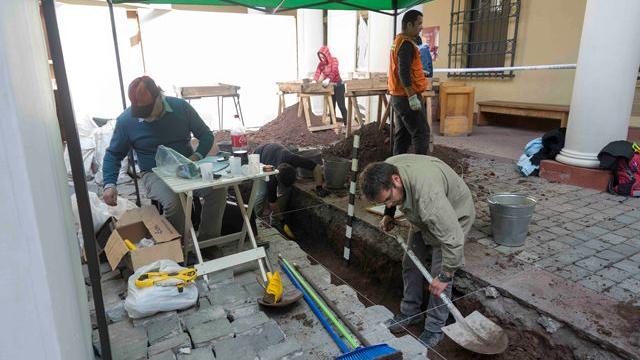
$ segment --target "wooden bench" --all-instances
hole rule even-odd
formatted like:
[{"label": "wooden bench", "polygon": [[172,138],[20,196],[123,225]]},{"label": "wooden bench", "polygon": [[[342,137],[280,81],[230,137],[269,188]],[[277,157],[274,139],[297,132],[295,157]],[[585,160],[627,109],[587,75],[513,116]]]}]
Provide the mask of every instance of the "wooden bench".
[{"label": "wooden bench", "polygon": [[567,105],[556,105],[529,103],[502,101],[483,101],[478,103],[479,111],[478,122],[478,126],[487,125],[488,123],[485,113],[491,113],[541,118],[558,119],[561,123],[561,127],[566,127],[568,122],[569,106]]}]

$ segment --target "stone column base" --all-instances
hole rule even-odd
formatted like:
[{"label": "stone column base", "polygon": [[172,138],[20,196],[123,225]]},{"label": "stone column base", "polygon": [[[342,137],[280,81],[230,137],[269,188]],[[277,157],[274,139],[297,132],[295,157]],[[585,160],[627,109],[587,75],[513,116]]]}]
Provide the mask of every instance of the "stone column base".
[{"label": "stone column base", "polygon": [[550,160],[543,160],[540,165],[540,169],[539,176],[549,181],[565,184],[594,189],[600,191],[607,191],[609,181],[613,176],[612,172],[604,170],[590,168],[586,168],[569,165]]}]

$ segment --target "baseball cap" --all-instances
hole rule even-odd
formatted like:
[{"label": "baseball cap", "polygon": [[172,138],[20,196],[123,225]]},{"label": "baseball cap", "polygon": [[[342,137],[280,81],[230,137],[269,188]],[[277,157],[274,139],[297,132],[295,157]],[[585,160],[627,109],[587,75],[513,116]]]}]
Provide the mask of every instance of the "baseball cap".
[{"label": "baseball cap", "polygon": [[128,94],[131,104],[132,117],[141,118],[147,118],[151,113],[153,109],[156,97],[160,94],[160,89],[155,83],[153,79],[148,76],[142,76],[133,80],[130,84],[128,90]]}]

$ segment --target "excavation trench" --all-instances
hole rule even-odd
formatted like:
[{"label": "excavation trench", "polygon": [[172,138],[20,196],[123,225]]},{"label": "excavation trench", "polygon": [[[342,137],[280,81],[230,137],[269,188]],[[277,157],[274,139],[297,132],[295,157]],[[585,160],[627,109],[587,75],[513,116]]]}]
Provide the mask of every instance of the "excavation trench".
[{"label": "excavation trench", "polygon": [[[309,255],[310,261],[320,263],[332,271],[332,282],[337,285],[346,283],[358,292],[361,302],[367,306],[378,304],[386,306],[394,313],[398,313],[402,292],[401,250],[392,238],[381,232],[370,222],[355,218],[350,263],[346,264],[342,259],[345,234],[345,212],[340,208],[324,202],[299,185],[293,197],[293,208],[301,210],[290,213],[289,221],[299,244]],[[477,309],[504,328],[508,334],[510,342],[506,352],[497,356],[485,356],[472,353],[462,349],[447,338],[430,353],[429,359],[586,359],[619,359],[621,358],[601,348],[598,344],[582,338],[566,325],[552,334],[537,323],[541,315],[535,308],[518,302],[503,294],[496,299],[487,297],[482,289],[486,284],[480,279],[475,279],[461,271],[454,289],[454,298],[463,297],[455,302],[465,316]],[[415,336],[420,336],[423,324],[408,327]],[[338,200],[347,201],[346,193]]]}]

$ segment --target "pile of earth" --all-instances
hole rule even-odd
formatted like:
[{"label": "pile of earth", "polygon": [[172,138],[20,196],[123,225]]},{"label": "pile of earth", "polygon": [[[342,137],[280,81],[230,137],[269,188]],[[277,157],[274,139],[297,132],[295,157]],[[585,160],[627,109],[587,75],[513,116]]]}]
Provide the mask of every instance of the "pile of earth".
[{"label": "pile of earth", "polygon": [[[280,143],[286,146],[301,147],[323,147],[336,142],[340,139],[341,128],[333,130],[325,130],[313,132],[309,131],[304,117],[298,117],[297,110],[298,104],[285,108],[284,112],[271,121],[261,127],[259,130],[247,133],[248,148],[251,151],[262,144],[269,143]],[[216,143],[223,141],[230,141],[230,132],[226,130],[215,132],[215,139]],[[321,117],[311,113],[311,123],[314,125],[322,125]]]},{"label": "pile of earth", "polygon": [[[371,162],[382,161],[393,155],[392,154],[389,135],[390,131],[387,125],[380,130],[378,123],[370,123],[357,130],[347,138],[340,141],[328,147],[323,150],[323,155],[350,158],[352,151],[354,135],[360,135],[360,142],[358,154],[358,158],[359,168],[362,169]],[[434,150],[430,155],[438,158],[449,165],[456,173],[460,174],[467,171],[468,165],[466,159],[471,156],[459,150],[438,145],[434,145]],[[409,152],[413,151],[410,147]]]}]

